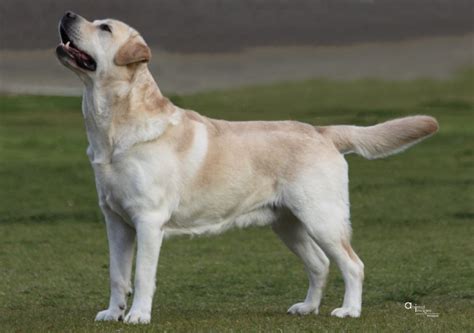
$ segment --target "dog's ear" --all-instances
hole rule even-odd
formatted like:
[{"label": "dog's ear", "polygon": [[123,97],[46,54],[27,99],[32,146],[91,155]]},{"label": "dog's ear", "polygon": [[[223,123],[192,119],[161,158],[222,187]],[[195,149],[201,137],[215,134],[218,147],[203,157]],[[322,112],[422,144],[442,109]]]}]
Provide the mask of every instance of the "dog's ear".
[{"label": "dog's ear", "polygon": [[137,37],[133,37],[126,42],[118,51],[115,56],[114,61],[116,65],[120,66],[124,66],[140,62],[148,62],[151,58],[151,53],[150,49],[141,38]]}]

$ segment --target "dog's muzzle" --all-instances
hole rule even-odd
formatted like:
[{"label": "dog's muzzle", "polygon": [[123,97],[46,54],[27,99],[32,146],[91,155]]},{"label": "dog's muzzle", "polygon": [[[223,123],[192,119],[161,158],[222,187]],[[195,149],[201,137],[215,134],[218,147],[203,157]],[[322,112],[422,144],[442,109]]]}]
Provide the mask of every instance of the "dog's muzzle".
[{"label": "dog's muzzle", "polygon": [[73,12],[69,11],[61,18],[59,25],[59,31],[61,42],[56,49],[57,56],[64,61],[71,62],[81,69],[92,71],[96,71],[97,64],[93,57],[77,47],[74,43],[73,39],[77,39],[74,26],[80,21],[81,17]]}]

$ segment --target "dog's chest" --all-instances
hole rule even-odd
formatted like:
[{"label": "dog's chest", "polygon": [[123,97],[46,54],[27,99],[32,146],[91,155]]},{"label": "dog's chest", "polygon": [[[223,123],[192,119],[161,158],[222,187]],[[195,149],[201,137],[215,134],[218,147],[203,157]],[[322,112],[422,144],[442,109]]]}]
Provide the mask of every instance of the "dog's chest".
[{"label": "dog's chest", "polygon": [[170,172],[171,168],[166,162],[157,161],[150,157],[136,156],[132,155],[109,164],[93,165],[94,169],[98,193],[101,204],[105,204],[118,214],[130,221],[132,217],[145,212],[160,209],[169,209],[168,207],[172,205],[173,192],[173,177]]}]

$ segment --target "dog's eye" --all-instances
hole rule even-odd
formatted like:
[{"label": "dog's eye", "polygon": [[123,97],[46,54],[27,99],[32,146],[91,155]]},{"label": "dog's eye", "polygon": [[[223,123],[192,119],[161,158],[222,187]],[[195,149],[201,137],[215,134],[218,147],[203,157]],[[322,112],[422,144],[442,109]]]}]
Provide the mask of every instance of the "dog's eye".
[{"label": "dog's eye", "polygon": [[102,24],[98,27],[103,31],[107,31],[111,33],[112,31],[111,32],[111,27],[107,24]]}]

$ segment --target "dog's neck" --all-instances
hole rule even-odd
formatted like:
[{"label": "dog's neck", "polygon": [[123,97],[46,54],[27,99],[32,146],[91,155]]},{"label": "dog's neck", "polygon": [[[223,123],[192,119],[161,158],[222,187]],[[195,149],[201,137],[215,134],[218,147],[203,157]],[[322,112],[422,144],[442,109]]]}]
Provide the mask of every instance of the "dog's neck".
[{"label": "dog's neck", "polygon": [[166,98],[162,94],[148,69],[146,64],[139,64],[128,80],[110,80],[92,84],[86,84],[83,96],[83,103],[82,107],[89,144],[88,153],[91,162],[95,164],[106,164],[111,163],[113,157],[125,152],[135,145],[143,142],[152,141],[162,135],[169,125],[178,123],[181,116],[180,109],[176,107]]}]

